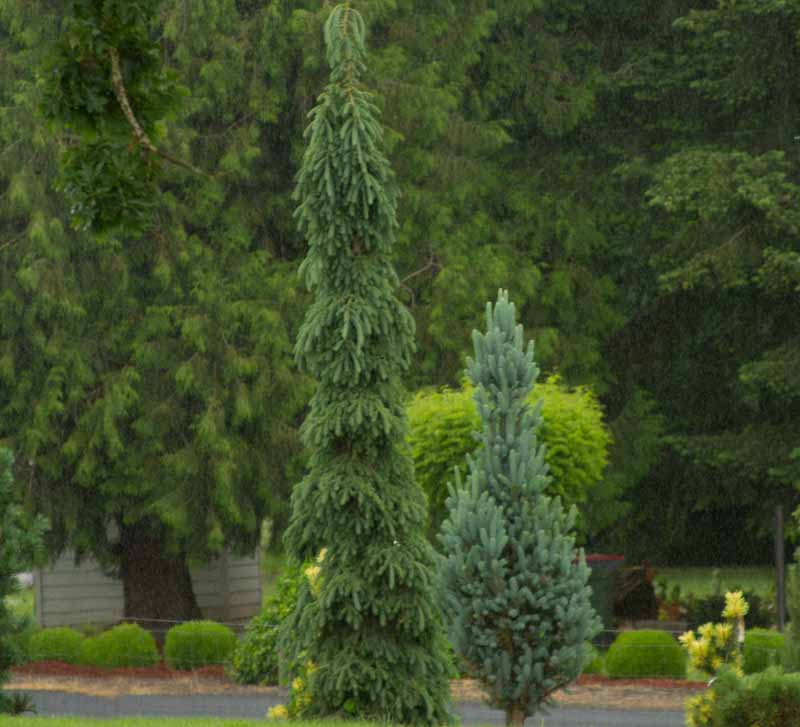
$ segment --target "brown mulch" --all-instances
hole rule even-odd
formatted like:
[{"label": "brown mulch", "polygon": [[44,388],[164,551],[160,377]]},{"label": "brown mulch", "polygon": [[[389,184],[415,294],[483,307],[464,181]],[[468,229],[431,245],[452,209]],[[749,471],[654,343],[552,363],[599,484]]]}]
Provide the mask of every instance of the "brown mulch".
[{"label": "brown mulch", "polygon": [[[279,687],[240,686],[234,683],[226,676],[222,666],[205,667],[189,672],[173,670],[162,663],[154,667],[107,669],[66,664],[59,662],[35,662],[12,668],[12,678],[6,686],[11,689],[64,691],[102,697],[114,697],[126,694],[132,695],[241,694],[286,694],[286,689]],[[627,709],[682,710],[686,698],[706,688],[706,683],[683,680],[651,679],[614,679],[593,675],[584,675],[569,689],[557,693],[556,700],[560,704]],[[483,701],[484,695],[479,683],[474,680],[463,679],[451,681],[451,693],[455,701]]]}]

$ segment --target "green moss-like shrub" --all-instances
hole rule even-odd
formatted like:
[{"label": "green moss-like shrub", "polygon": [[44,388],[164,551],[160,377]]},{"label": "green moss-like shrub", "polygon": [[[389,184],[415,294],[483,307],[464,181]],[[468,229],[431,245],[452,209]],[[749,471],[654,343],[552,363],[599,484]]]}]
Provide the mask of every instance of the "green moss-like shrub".
[{"label": "green moss-like shrub", "polygon": [[219,665],[227,662],[236,645],[236,635],[229,627],[211,621],[189,621],[171,628],[167,633],[164,648],[165,662],[172,668],[180,670],[190,670],[209,665]]},{"label": "green moss-like shrub", "polygon": [[155,665],[159,662],[160,658],[155,641],[151,633],[135,624],[121,624],[94,637],[85,640],[80,651],[80,663],[87,665],[110,668],[121,667],[146,667]]},{"label": "green moss-like shrub", "polygon": [[743,653],[743,669],[746,674],[754,674],[763,671],[769,667],[779,665],[781,661],[781,656],[785,646],[785,639],[782,633],[766,629],[751,629],[746,632]]},{"label": "green moss-like shrub", "polygon": [[671,635],[663,631],[651,630],[622,632],[612,644],[606,656],[605,665],[608,676],[618,678],[656,677],[683,678],[686,673],[686,657],[681,647]]},{"label": "green moss-like shrub", "polygon": [[11,616],[8,622],[10,627],[9,632],[6,637],[6,647],[8,651],[7,659],[11,666],[20,665],[30,660],[30,643],[33,635],[40,630],[33,617],[28,614],[18,617]]},{"label": "green moss-like shrub", "polygon": [[99,658],[98,653],[98,636],[86,637],[82,643],[81,646],[77,663],[88,666],[94,666],[98,665]]},{"label": "green moss-like shrub", "polygon": [[778,668],[774,667],[758,674],[742,677],[737,676],[732,670],[726,669],[715,680],[712,688],[714,696],[710,719],[699,722],[696,727],[748,727],[756,725],[760,727],[785,727],[800,724],[800,674],[785,674]]},{"label": "green moss-like shrub", "polygon": [[74,629],[62,627],[43,629],[32,634],[28,646],[28,656],[31,661],[59,661],[72,664],[78,663],[82,643],[85,637]]},{"label": "green moss-like shrub", "polygon": [[582,670],[582,674],[589,675],[601,675],[605,674],[605,655],[589,644],[589,656],[585,665]]},{"label": "green moss-like shrub", "polygon": [[280,622],[294,611],[297,600],[299,587],[304,577],[303,567],[287,566],[277,583],[275,592],[265,603],[260,614],[253,618],[247,627],[243,636],[233,653],[229,670],[230,675],[238,684],[249,684],[273,685],[278,683],[279,675],[279,657],[277,645]]}]

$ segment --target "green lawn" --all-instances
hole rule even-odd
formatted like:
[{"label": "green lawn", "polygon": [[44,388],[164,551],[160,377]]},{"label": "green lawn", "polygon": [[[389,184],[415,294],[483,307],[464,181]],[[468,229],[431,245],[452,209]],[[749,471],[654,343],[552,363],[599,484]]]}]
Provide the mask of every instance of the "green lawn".
[{"label": "green lawn", "polygon": [[[91,719],[84,717],[31,717],[27,716],[9,717],[0,716],[0,727],[85,727],[89,725],[93,727],[264,727],[266,720],[242,720],[215,718],[156,718],[139,717],[104,719]],[[342,727],[342,721],[324,721],[292,722],[292,727]],[[366,727],[371,723],[357,722],[347,722],[348,727]]]},{"label": "green lawn", "polygon": [[[84,727],[88,724],[94,727],[255,727],[264,725],[264,721],[229,720],[217,718],[150,718],[140,717],[105,719],[91,719],[84,717],[31,717],[27,716],[9,717],[0,717],[0,727]],[[324,723],[316,723],[321,727]]]},{"label": "green lawn", "polygon": [[9,609],[14,615],[18,617],[29,616],[34,617],[34,595],[33,588],[26,588],[20,590],[16,593],[7,597],[6,602]]},{"label": "green lawn", "polygon": [[[734,589],[751,590],[765,598],[775,591],[775,569],[770,566],[760,566],[758,567],[730,567],[718,569],[721,592]],[[692,593],[699,597],[710,595],[713,590],[713,567],[697,567],[663,568],[656,567],[655,582],[666,581],[669,588],[679,584],[683,596]]]}]

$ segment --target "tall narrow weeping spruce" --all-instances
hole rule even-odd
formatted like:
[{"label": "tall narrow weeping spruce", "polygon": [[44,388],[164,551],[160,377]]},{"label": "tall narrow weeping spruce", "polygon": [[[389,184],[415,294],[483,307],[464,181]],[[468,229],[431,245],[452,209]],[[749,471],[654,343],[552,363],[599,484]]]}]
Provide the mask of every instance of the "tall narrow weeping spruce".
[{"label": "tall narrow weeping spruce", "polygon": [[285,627],[282,639],[305,669],[307,685],[293,700],[296,714],[349,716],[403,723],[437,724],[449,720],[446,643],[435,591],[434,554],[423,534],[425,514],[424,496],[414,480],[412,461],[405,447],[406,422],[400,376],[409,365],[414,348],[414,321],[394,293],[398,280],[389,257],[396,230],[396,190],[393,175],[382,149],[382,132],[376,107],[358,79],[365,70],[364,21],[348,2],[334,8],[324,28],[331,79],[310,115],[306,149],[296,187],[299,227],[308,239],[309,251],[300,271],[314,296],[295,346],[298,363],[319,381],[302,433],[310,455],[309,473],[293,492],[291,521],[284,540],[290,553],[300,559],[318,558],[319,570]]},{"label": "tall narrow weeping spruce", "polygon": [[483,424],[477,456],[468,460],[469,472],[464,488],[459,481],[447,503],[449,512],[440,537],[444,552],[443,581],[451,609],[454,646],[475,675],[483,681],[492,705],[505,710],[507,724],[519,726],[558,690],[578,678],[586,656],[586,644],[601,627],[590,603],[589,574],[582,552],[576,552],[572,531],[576,511],[564,512],[560,500],[543,494],[548,478],[543,445],[537,442],[536,431],[542,419],[538,408],[531,409],[525,402],[539,372],[533,361],[533,343],[524,348],[522,327],[515,324],[515,308],[502,290],[495,305],[487,304],[487,334],[473,332],[475,359],[468,362],[468,375],[476,387],[475,398]]}]

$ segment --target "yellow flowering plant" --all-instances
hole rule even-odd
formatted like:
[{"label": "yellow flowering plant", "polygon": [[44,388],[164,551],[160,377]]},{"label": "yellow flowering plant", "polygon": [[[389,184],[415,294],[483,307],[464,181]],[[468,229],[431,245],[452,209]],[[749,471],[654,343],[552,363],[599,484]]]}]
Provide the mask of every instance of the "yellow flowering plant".
[{"label": "yellow flowering plant", "polygon": [[[279,705],[282,709],[274,718],[271,710],[268,716],[274,719],[295,719],[303,717],[312,701],[312,695],[310,683],[316,665],[302,657],[295,671],[296,675],[290,686],[290,700],[288,706]],[[304,574],[308,582],[310,592],[315,599],[320,595],[322,583],[321,574],[322,566],[326,556],[327,548],[323,548],[319,553],[315,561],[304,570]]]},{"label": "yellow flowering plant", "polygon": [[[744,617],[748,611],[749,607],[741,591],[725,593],[725,606],[722,613],[724,623],[705,623],[697,629],[697,636],[691,629],[680,636],[679,640],[688,653],[691,666],[710,675],[716,675],[722,668],[727,666],[733,669],[740,677],[743,673],[742,664],[742,644],[744,640]],[[710,690],[686,701],[686,727],[711,727],[716,694]]]},{"label": "yellow flowering plant", "polygon": [[686,727],[711,727],[715,702],[715,695],[713,691],[709,690],[698,696],[687,699],[686,704]]},{"label": "yellow flowering plant", "polygon": [[722,623],[706,623],[698,628],[697,635],[690,630],[680,636],[679,640],[688,653],[692,667],[711,675],[715,674],[725,665],[731,665],[737,673],[742,674],[742,652],[741,645],[744,640],[744,619],[749,607],[741,591],[725,593],[726,604],[721,616],[726,620]]},{"label": "yellow flowering plant", "polygon": [[284,721],[289,719],[289,712],[287,706],[282,704],[279,704],[269,709],[267,713],[267,719],[275,721]]}]

